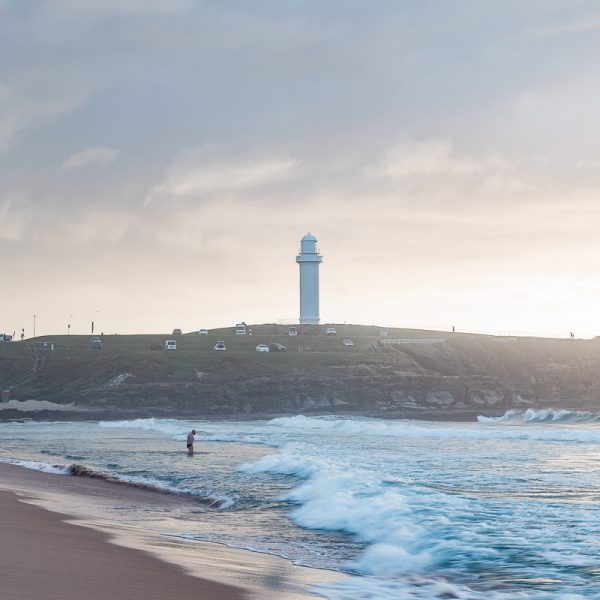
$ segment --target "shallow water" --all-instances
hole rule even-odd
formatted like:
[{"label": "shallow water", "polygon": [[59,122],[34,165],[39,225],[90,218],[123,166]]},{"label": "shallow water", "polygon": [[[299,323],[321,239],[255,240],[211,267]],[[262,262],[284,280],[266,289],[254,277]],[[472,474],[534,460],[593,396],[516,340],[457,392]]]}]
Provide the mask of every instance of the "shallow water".
[{"label": "shallow water", "polygon": [[[133,482],[146,484],[199,498],[198,511],[180,507],[170,515],[173,528],[163,535],[225,543],[232,546],[280,555],[300,564],[343,571],[350,575],[337,584],[320,587],[317,592],[330,599],[425,599],[429,598],[570,600],[600,597],[600,525],[596,516],[600,499],[600,427],[597,414],[531,410],[471,424],[388,421],[367,418],[297,417],[248,422],[213,422],[154,419],[114,422],[0,424],[0,459],[63,474],[73,462]],[[159,515],[135,514],[126,506],[111,515],[116,520],[139,523],[159,519]],[[195,457],[185,455],[185,436],[193,426],[198,431]],[[205,508],[212,501],[218,509]]]}]

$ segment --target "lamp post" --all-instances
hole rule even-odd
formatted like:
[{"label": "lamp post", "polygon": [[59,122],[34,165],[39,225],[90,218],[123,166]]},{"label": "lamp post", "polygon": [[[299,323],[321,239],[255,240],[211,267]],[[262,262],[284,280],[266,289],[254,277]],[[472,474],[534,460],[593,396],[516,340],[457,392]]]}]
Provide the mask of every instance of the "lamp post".
[{"label": "lamp post", "polygon": [[70,322],[67,326],[68,330],[68,335],[70,335],[70,329],[71,327]]},{"label": "lamp post", "polygon": [[33,336],[35,339],[36,333],[36,316],[34,313],[33,318]]}]

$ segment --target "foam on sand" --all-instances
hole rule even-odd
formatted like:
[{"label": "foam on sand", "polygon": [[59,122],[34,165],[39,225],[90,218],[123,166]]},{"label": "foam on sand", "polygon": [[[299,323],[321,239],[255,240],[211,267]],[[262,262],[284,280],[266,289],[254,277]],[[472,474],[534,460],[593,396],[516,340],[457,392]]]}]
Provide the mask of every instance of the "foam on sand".
[{"label": "foam on sand", "polygon": [[180,496],[188,496],[201,503],[209,508],[221,509],[230,508],[233,504],[233,500],[226,498],[218,498],[200,495],[189,490],[175,488],[155,480],[139,477],[123,477],[92,469],[80,464],[72,464],[66,469],[66,474],[79,477],[86,477],[94,479],[100,479],[112,483],[128,485],[128,486],[145,490]]},{"label": "foam on sand", "polygon": [[225,510],[231,508],[235,502],[231,498],[206,495],[201,494],[193,490],[178,488],[171,486],[153,478],[145,477],[124,476],[89,468],[87,466],[75,463],[68,465],[62,465],[52,464],[40,461],[0,458],[0,462],[50,474],[63,475],[103,480],[107,482],[160,493],[183,497],[188,497],[211,509]]},{"label": "foam on sand", "polygon": [[17,466],[46,473],[50,473],[60,475],[68,475],[68,466],[62,465],[55,465],[45,462],[33,460],[24,460],[5,458],[0,458],[0,462]]}]

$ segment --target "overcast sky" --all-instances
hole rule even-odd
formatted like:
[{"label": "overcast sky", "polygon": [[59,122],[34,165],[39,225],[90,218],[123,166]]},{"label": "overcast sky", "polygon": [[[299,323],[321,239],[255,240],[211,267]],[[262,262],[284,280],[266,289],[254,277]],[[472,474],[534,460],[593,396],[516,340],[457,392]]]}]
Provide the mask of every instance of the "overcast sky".
[{"label": "overcast sky", "polygon": [[600,336],[600,5],[595,0],[392,0],[388,1],[68,0],[0,0],[0,331],[33,334],[33,314],[38,334],[88,333],[92,319],[103,333],[164,332],[299,318],[297,254],[301,237],[309,231],[317,236],[324,261],[321,267],[321,321],[511,333]]}]

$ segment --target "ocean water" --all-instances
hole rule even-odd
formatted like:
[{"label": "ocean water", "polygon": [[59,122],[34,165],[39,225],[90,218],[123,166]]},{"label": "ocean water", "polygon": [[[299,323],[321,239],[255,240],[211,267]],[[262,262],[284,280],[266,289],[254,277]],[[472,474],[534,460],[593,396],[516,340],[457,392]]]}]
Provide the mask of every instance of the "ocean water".
[{"label": "ocean water", "polygon": [[[600,414],[533,410],[523,412],[512,411],[499,418],[482,418],[470,424],[331,417],[292,417],[261,421],[189,421],[166,419],[76,423],[0,423],[0,460],[65,476],[73,462],[130,483],[147,485],[198,499],[199,511],[179,507],[162,535],[223,543],[235,547],[279,555],[298,564],[341,571],[347,575],[338,582],[310,590],[330,600],[358,599],[569,600],[600,597]],[[196,457],[185,456],[185,436],[193,426],[196,430]],[[114,518],[137,522],[150,521],[157,515],[132,515],[125,511]]]}]

